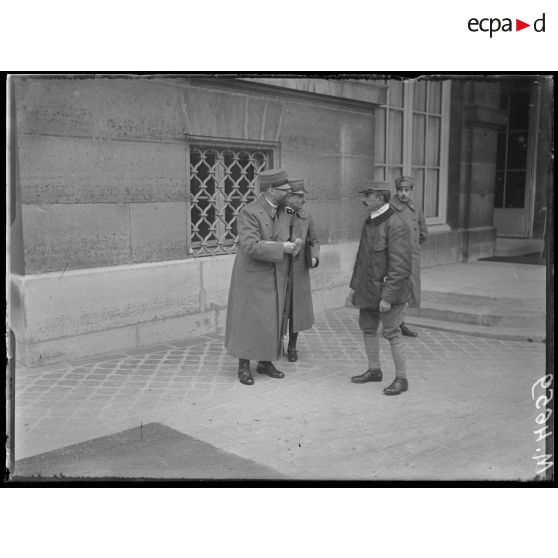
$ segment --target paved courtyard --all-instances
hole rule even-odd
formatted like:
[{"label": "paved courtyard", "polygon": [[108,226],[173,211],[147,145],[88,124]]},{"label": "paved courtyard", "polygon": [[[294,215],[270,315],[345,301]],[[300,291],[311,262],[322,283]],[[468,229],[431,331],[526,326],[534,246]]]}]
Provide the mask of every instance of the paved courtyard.
[{"label": "paved courtyard", "polygon": [[[300,360],[293,364],[284,359],[277,365],[287,376],[280,380],[254,374],[254,386],[241,386],[236,377],[236,361],[225,353],[220,336],[207,336],[152,348],[148,352],[112,355],[16,371],[16,474],[31,474],[77,476],[139,476],[132,462],[125,469],[106,459],[96,467],[85,469],[58,464],[58,471],[29,469],[21,459],[156,422],[180,434],[276,472],[278,477],[301,479],[402,479],[406,480],[457,479],[530,480],[535,477],[536,419],[538,412],[531,398],[531,385],[544,374],[545,345],[468,336],[456,333],[418,328],[419,338],[406,340],[410,391],[397,397],[385,397],[381,391],[394,376],[388,343],[382,339],[381,348],[384,383],[359,385],[350,382],[350,376],[365,371],[367,366],[355,310],[344,308],[320,314],[313,330],[300,334]],[[140,476],[167,477],[219,477],[224,473],[208,468],[203,475],[186,460],[170,468],[164,447],[151,456],[152,468]],[[252,479],[249,468],[243,475]]]}]

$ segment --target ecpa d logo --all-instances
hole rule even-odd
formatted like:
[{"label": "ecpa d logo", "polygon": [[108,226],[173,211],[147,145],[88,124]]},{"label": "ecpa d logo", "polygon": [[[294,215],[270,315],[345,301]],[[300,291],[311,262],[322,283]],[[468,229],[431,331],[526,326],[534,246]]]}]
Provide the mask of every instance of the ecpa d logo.
[{"label": "ecpa d logo", "polygon": [[[482,19],[472,18],[468,20],[468,29],[472,32],[488,32],[491,39],[493,34],[499,32],[507,32],[520,31],[532,25],[516,18],[515,21],[515,30],[513,27],[512,18],[480,18]],[[535,32],[545,32],[545,12],[542,16],[534,21],[532,27]]]}]

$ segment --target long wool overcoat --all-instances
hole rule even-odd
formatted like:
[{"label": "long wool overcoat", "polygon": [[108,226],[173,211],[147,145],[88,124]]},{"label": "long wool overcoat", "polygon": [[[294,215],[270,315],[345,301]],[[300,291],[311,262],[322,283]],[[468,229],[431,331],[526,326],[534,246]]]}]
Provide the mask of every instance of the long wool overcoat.
[{"label": "long wool overcoat", "polygon": [[377,310],[381,299],[394,304],[403,304],[409,301],[412,294],[410,283],[411,267],[412,263],[410,234],[408,226],[392,207],[374,219],[368,217],[365,221],[350,283],[350,287],[355,290],[353,303],[356,307]]},{"label": "long wool overcoat", "polygon": [[405,203],[401,201],[395,196],[390,199],[390,204],[409,226],[411,237],[412,263],[411,282],[412,296],[409,302],[409,307],[420,307],[421,291],[421,245],[426,241],[428,232],[426,223],[423,212],[410,201]]},{"label": "long wool overcoat", "polygon": [[283,243],[289,239],[289,223],[286,214],[280,210],[277,216],[275,210],[261,194],[256,200],[248,204],[240,211],[237,219],[238,235],[237,252],[233,268],[229,293],[225,338],[225,345],[230,355],[240,358],[260,361],[277,359],[280,353],[281,341],[281,323],[286,293],[286,282],[288,258],[283,251]]},{"label": "long wool overcoat", "polygon": [[297,332],[310,329],[314,322],[314,317],[309,269],[313,266],[311,262],[313,256],[319,260],[320,246],[311,215],[303,210],[297,210],[290,217],[292,221],[292,233],[291,238],[294,242],[299,237],[303,242],[299,255],[293,258],[292,269],[292,311],[293,331]]}]

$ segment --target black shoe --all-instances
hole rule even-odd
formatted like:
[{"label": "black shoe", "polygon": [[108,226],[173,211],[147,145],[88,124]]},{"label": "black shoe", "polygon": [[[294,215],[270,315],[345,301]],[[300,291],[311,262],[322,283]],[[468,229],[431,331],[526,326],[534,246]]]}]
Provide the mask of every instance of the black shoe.
[{"label": "black shoe", "polygon": [[259,361],[255,372],[262,374],[265,374],[273,378],[284,378],[284,373],[280,371],[274,366],[272,362],[268,361]]},{"label": "black shoe", "polygon": [[352,382],[361,384],[368,382],[380,382],[383,377],[382,373],[380,369],[368,369],[366,372],[360,375],[354,376],[351,379]]},{"label": "black shoe", "polygon": [[400,328],[403,336],[412,337],[417,337],[418,335],[417,333],[411,330],[403,323],[401,323]]},{"label": "black shoe", "polygon": [[398,395],[403,392],[408,390],[408,382],[406,378],[395,378],[393,382],[383,390],[385,395]]},{"label": "black shoe", "polygon": [[297,351],[295,347],[290,347],[290,345],[287,349],[287,357],[289,362],[295,362],[298,360]]},{"label": "black shoe", "polygon": [[247,385],[253,385],[254,383],[249,364],[247,365],[239,365],[238,371],[238,375],[240,383]]}]

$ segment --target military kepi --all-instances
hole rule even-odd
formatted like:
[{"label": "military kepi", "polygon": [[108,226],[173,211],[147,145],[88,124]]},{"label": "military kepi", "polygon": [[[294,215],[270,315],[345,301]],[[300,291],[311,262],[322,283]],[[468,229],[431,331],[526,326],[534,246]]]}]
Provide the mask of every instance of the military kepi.
[{"label": "military kepi", "polygon": [[282,190],[288,190],[291,188],[289,182],[287,173],[285,169],[280,168],[278,169],[269,169],[261,172],[259,175],[260,190],[264,191],[271,187]]},{"label": "military kepi", "polygon": [[391,191],[391,185],[387,182],[380,182],[364,181],[361,185],[361,189],[357,192],[364,194],[372,193],[374,192]]},{"label": "military kepi", "polygon": [[407,176],[400,176],[402,177],[398,177],[395,181],[395,185],[396,189],[406,187],[413,188],[414,184],[414,180],[413,177]]},{"label": "military kepi", "polygon": [[304,180],[300,179],[294,179],[289,181],[289,182],[291,186],[291,193],[294,194],[301,194],[308,193],[308,191],[305,187],[305,184]]}]

